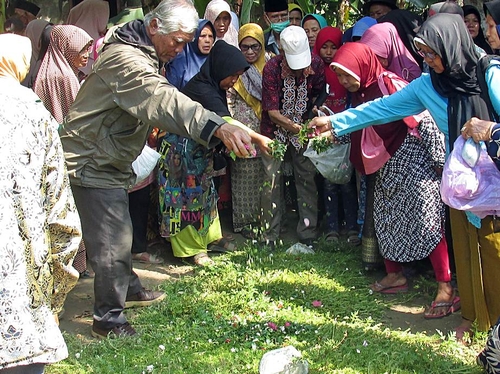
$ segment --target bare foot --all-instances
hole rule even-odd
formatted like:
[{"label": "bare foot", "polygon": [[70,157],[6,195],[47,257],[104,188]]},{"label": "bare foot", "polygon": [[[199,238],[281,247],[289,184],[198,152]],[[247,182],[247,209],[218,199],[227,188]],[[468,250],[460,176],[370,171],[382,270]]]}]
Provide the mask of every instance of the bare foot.
[{"label": "bare foot", "polygon": [[196,265],[204,267],[205,266],[209,266],[214,265],[214,261],[205,253],[204,252],[202,253],[198,253],[197,255],[193,256],[193,261],[195,264]]},{"label": "bare foot", "polygon": [[456,335],[456,340],[461,343],[466,345],[466,344],[470,343],[470,339],[472,338],[472,321],[462,318],[462,321],[460,325],[454,329]]}]

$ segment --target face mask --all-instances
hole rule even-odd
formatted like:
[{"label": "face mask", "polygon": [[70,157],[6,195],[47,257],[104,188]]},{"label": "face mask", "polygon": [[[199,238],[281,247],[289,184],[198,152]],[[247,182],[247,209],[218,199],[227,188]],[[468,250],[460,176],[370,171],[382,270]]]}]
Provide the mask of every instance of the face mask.
[{"label": "face mask", "polygon": [[280,33],[288,26],[290,25],[290,21],[289,20],[287,21],[276,23],[271,23],[270,28],[275,32],[279,34]]}]

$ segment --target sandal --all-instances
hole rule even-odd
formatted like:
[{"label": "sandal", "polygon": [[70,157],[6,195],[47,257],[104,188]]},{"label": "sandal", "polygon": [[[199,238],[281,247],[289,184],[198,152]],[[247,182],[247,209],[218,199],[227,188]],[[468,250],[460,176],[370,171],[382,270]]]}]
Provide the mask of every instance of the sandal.
[{"label": "sandal", "polygon": [[[457,311],[461,309],[460,301],[460,297],[454,296],[451,302],[439,302],[433,301],[430,306],[430,307],[424,314],[424,319],[439,319],[448,316]],[[436,308],[442,308],[441,313],[433,314]],[[463,332],[462,335],[463,337]]]},{"label": "sandal", "polygon": [[340,237],[338,232],[334,231],[332,231],[327,234],[326,233],[325,240],[328,242],[338,242]]},{"label": "sandal", "polygon": [[258,231],[260,231],[256,228],[247,227],[243,227],[240,232],[240,233],[244,238],[252,240],[256,240],[259,236]]},{"label": "sandal", "polygon": [[347,236],[348,234],[348,237],[347,242],[354,246],[359,246],[361,243],[361,239],[360,239],[358,231],[353,230],[349,230]]},{"label": "sandal", "polygon": [[206,247],[209,251],[225,253],[226,252],[231,252],[236,250],[236,244],[232,243],[225,238],[222,238],[218,240],[213,242]]},{"label": "sandal", "polygon": [[203,253],[198,253],[197,255],[193,256],[193,261],[195,265],[205,267],[203,266],[207,266],[214,265],[214,261],[209,257],[207,253],[201,252]]},{"label": "sandal", "polygon": [[227,234],[223,234],[223,239],[225,239],[227,241],[234,241],[235,239],[235,238],[232,234],[226,233]]},{"label": "sandal", "polygon": [[406,283],[402,284],[404,285],[392,286],[385,286],[380,283],[377,281],[368,287],[374,292],[377,292],[383,294],[395,294],[408,292],[408,284]]},{"label": "sandal", "polygon": [[132,260],[137,262],[151,264],[159,264],[163,263],[163,259],[147,252],[143,252],[139,253],[133,253],[132,256]]}]

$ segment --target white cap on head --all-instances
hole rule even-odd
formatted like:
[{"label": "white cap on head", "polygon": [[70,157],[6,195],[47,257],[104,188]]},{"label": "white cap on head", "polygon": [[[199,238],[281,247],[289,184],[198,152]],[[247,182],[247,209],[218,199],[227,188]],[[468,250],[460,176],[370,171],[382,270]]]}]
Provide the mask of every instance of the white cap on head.
[{"label": "white cap on head", "polygon": [[288,66],[293,70],[299,70],[308,67],[311,63],[311,52],[307,35],[302,27],[292,25],[285,28],[280,34],[280,40],[282,48],[283,49]]}]

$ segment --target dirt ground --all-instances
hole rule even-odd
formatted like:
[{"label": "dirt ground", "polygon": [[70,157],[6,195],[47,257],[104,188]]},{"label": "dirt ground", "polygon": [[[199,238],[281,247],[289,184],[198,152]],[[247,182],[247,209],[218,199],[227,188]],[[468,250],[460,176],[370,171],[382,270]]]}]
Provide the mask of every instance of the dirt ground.
[{"label": "dirt ground", "polygon": [[[424,308],[433,300],[429,296],[413,298],[403,303],[394,303],[387,312],[386,323],[390,327],[403,330],[408,330],[413,333],[420,332],[432,335],[437,329],[446,334],[459,324],[461,319],[459,312],[442,319],[432,320],[423,319]],[[69,294],[65,304],[65,311],[60,321],[61,329],[71,334],[77,334],[86,339],[91,339],[90,333],[92,321],[93,293],[93,278],[80,279],[73,291]],[[157,244],[149,250],[153,253],[160,253],[165,260],[165,264],[157,265],[134,263],[134,269],[145,287],[154,289],[157,285],[166,280],[173,280],[192,273],[193,267],[175,258],[164,244]],[[286,235],[286,241],[295,242],[296,238],[291,227]],[[374,280],[382,278],[384,274],[380,272],[370,273],[367,285],[370,281],[370,277]],[[232,234],[235,239],[235,243],[240,244],[246,240],[240,235]],[[394,296],[386,295],[377,295],[377,296],[395,300]],[[226,222],[222,221],[223,227],[230,227]]]}]

